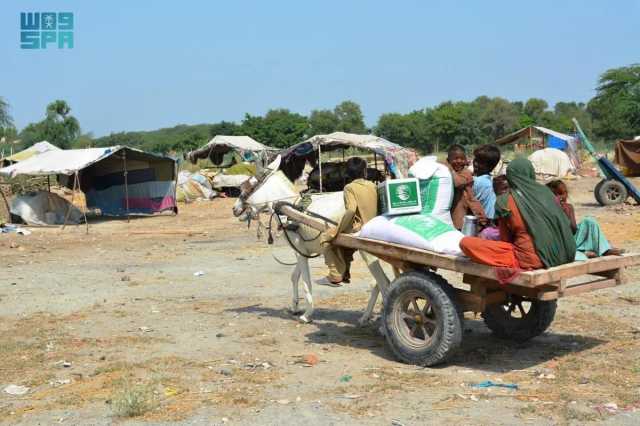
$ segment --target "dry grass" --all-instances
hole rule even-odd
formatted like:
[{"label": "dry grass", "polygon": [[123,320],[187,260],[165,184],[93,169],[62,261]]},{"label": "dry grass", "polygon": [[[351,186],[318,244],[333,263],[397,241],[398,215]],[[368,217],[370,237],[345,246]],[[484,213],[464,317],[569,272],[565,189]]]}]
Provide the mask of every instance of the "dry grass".
[{"label": "dry grass", "polygon": [[121,417],[136,417],[144,414],[154,408],[156,402],[153,390],[153,385],[149,383],[132,383],[126,379],[122,379],[118,384],[111,400],[112,407],[116,416]]}]

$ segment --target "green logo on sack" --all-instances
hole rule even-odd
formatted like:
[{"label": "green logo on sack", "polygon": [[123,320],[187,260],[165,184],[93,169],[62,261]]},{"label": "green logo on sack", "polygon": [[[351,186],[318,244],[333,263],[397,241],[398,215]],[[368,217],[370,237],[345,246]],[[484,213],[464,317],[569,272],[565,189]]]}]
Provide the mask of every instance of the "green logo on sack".
[{"label": "green logo on sack", "polygon": [[435,217],[428,215],[420,214],[418,215],[413,215],[396,218],[392,222],[418,235],[423,238],[431,241],[437,237],[447,232],[450,232],[455,230],[452,226]]},{"label": "green logo on sack", "polygon": [[419,205],[417,185],[413,184],[401,183],[395,184],[393,183],[389,183],[390,204],[391,208],[414,207]]}]

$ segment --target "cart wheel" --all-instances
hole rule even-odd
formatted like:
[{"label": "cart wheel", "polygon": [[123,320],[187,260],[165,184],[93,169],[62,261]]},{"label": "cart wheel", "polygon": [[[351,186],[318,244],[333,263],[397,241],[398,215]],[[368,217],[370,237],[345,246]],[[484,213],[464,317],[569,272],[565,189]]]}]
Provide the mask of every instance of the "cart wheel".
[{"label": "cart wheel", "polygon": [[596,200],[600,205],[604,205],[604,204],[601,197],[600,196],[600,190],[606,179],[604,179],[597,183],[594,189],[594,196]]},{"label": "cart wheel", "polygon": [[435,273],[411,271],[403,274],[393,281],[385,303],[383,314],[383,323],[387,342],[395,356],[405,363],[429,366],[445,361],[460,345],[462,337],[462,327],[451,286],[441,277]]},{"label": "cart wheel", "polygon": [[495,335],[501,338],[523,342],[533,338],[543,333],[550,325],[553,321],[555,314],[557,305],[557,301],[547,301],[531,300],[515,295],[510,295],[509,299],[505,302],[488,306],[482,315],[487,326]]},{"label": "cart wheel", "polygon": [[627,188],[620,182],[612,179],[608,179],[601,182],[597,188],[596,186],[597,191],[596,200],[602,205],[611,205],[623,203],[627,199],[628,195]]}]

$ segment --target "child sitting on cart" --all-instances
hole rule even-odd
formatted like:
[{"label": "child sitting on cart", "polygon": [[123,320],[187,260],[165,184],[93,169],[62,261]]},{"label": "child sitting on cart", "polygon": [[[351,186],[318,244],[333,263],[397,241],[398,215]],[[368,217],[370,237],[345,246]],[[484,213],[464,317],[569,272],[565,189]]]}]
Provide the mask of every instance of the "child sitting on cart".
[{"label": "child sitting on cart", "polygon": [[464,147],[455,143],[448,149],[447,163],[452,175],[454,186],[454,193],[451,211],[451,216],[454,227],[459,230],[462,229],[464,218],[469,212],[477,217],[479,226],[486,226],[487,220],[483,207],[474,195],[473,186],[474,180],[473,175],[467,167],[469,163],[467,159]]},{"label": "child sitting on cart", "polygon": [[377,188],[375,184],[365,179],[366,177],[367,162],[359,157],[353,157],[346,161],[346,176],[348,183],[344,188],[344,196],[345,212],[337,227],[329,230],[321,235],[321,244],[326,247],[324,254],[325,262],[329,270],[328,276],[317,283],[338,287],[343,282],[348,283],[350,279],[350,266],[355,250],[331,245],[330,242],[340,233],[351,233],[359,231],[362,226],[377,215]]},{"label": "child sitting on cart", "polygon": [[554,180],[546,184],[555,195],[560,206],[570,220],[571,226],[576,242],[577,249],[576,260],[585,260],[588,258],[610,255],[620,255],[624,253],[624,250],[613,247],[610,245],[595,218],[588,216],[583,218],[581,222],[577,223],[573,206],[567,201],[568,197],[568,191],[565,183],[561,180]]}]

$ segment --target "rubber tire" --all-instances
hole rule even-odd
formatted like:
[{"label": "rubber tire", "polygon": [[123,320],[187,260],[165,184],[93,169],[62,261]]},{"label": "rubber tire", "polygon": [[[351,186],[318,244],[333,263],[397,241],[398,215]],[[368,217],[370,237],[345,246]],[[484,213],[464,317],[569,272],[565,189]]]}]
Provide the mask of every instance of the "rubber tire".
[{"label": "rubber tire", "polygon": [[[392,282],[384,307],[382,320],[387,343],[390,349],[399,360],[406,363],[423,366],[432,366],[443,362],[453,354],[460,345],[462,340],[462,326],[452,287],[440,276],[431,272],[422,272],[412,271],[403,274]],[[412,290],[424,292],[436,313],[437,323],[437,330],[432,344],[419,350],[408,347],[403,344],[398,332],[393,325],[393,311],[396,305],[401,303],[403,293]]]},{"label": "rubber tire", "polygon": [[[628,196],[628,192],[625,186],[620,182],[613,179],[606,179],[598,189],[598,194],[596,199],[598,200],[600,204],[604,206],[613,205],[624,203]],[[616,187],[620,192],[621,196],[614,200],[609,199],[607,192],[610,189]]]},{"label": "rubber tire", "polygon": [[604,206],[604,204],[600,196],[600,190],[606,179],[604,179],[597,183],[596,185],[593,192],[594,192],[594,196],[596,200],[600,205]]},{"label": "rubber tire", "polygon": [[553,321],[557,307],[557,300],[550,301],[528,300],[531,304],[530,309],[524,319],[514,318],[507,316],[502,304],[495,304],[488,306],[482,314],[486,326],[499,338],[521,342],[527,341],[545,332]]}]

